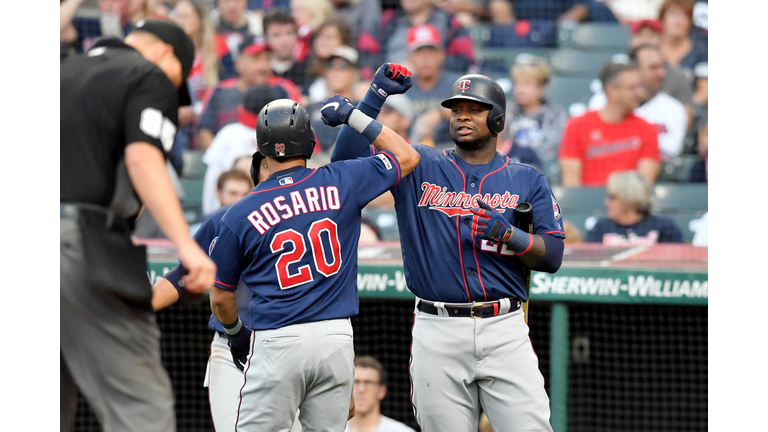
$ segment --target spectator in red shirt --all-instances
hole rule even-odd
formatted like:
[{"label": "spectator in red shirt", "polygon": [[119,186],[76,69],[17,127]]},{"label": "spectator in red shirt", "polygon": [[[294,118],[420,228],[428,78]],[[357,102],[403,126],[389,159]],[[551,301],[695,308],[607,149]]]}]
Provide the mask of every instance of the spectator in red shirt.
[{"label": "spectator in red shirt", "polygon": [[209,147],[216,133],[223,127],[238,120],[238,108],[244,98],[245,93],[250,86],[258,84],[264,84],[274,86],[281,86],[288,94],[290,99],[301,102],[301,94],[296,85],[284,78],[274,75],[271,68],[271,56],[270,49],[262,39],[251,42],[246,42],[240,50],[241,54],[237,59],[235,64],[239,77],[223,81],[212,91],[208,93],[204,101],[204,106],[196,138],[196,146],[204,150]]},{"label": "spectator in red shirt", "polygon": [[638,68],[635,62],[621,63],[610,62],[601,67],[600,78],[608,101],[602,109],[588,112],[582,116],[571,118],[566,125],[559,154],[559,160],[563,186],[605,186],[610,174],[616,171],[637,170],[653,185],[660,171],[660,157],[656,127],[637,116],[633,112],[644,96]]}]

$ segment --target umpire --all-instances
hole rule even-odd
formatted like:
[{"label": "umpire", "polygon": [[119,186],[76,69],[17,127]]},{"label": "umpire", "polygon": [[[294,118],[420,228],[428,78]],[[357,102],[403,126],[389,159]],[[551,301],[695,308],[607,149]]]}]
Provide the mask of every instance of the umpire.
[{"label": "umpire", "polygon": [[105,431],[175,431],[174,402],[169,378],[161,363],[159,341],[160,334],[151,305],[151,286],[147,276],[147,259],[145,247],[133,245],[130,237],[140,206],[145,204],[167,237],[176,245],[180,259],[189,270],[185,280],[187,290],[198,293],[214,283],[215,265],[192,238],[167,170],[165,160],[175,137],[179,105],[190,103],[186,82],[194,57],[194,45],[177,25],[164,21],[148,20],[140,23],[122,42],[116,39],[103,39],[84,55],[72,55],[62,59],[60,66],[60,200],[61,204],[60,275],[61,431],[72,429],[79,391],[83,392]]}]

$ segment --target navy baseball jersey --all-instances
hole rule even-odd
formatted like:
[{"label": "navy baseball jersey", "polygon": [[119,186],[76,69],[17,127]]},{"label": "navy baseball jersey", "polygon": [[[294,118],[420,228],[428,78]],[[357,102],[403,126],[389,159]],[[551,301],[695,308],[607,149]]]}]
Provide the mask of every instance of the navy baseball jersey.
[{"label": "navy baseball jersey", "polygon": [[[534,222],[534,234],[565,238],[560,208],[545,177],[531,166],[513,162],[498,153],[490,163],[482,165],[468,164],[454,154],[453,149],[440,150],[420,144],[412,145],[421,155],[420,164],[393,189],[407,286],[418,297],[426,300],[459,303],[497,300],[501,298],[516,297],[524,301],[528,300],[523,277],[523,265],[506,246],[474,238],[470,230],[471,207],[477,207],[476,200],[481,198],[514,225],[514,210],[520,202],[528,202],[533,206]],[[371,153],[373,147],[369,145],[365,148]]]},{"label": "navy baseball jersey", "polygon": [[629,225],[621,225],[606,217],[600,218],[592,229],[588,231],[585,242],[601,242],[607,245],[620,246],[649,245],[659,243],[683,243],[682,233],[673,220],[667,216],[649,215],[636,223]]},{"label": "navy baseball jersey", "polygon": [[248,195],[230,207],[219,225],[218,234],[211,247],[211,257],[217,265],[216,288],[234,290],[240,278],[252,293],[248,308],[253,330],[275,329],[293,324],[349,317],[358,314],[357,279],[357,245],[360,233],[361,208],[400,181],[401,169],[395,157],[390,152],[381,152],[374,156],[330,164],[318,169],[296,167],[275,173],[259,185]]}]

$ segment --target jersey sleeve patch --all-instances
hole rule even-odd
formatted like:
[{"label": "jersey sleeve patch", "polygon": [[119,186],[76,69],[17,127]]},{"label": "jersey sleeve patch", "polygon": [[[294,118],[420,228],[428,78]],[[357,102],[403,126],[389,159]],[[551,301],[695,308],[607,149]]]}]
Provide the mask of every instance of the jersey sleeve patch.
[{"label": "jersey sleeve patch", "polygon": [[553,195],[551,195],[553,211],[555,220],[557,221],[561,219],[562,215],[561,210],[559,204]]},{"label": "jersey sleeve patch", "polygon": [[383,162],[386,169],[388,170],[392,170],[393,168],[392,164],[389,159],[385,154],[380,153],[375,155]]}]

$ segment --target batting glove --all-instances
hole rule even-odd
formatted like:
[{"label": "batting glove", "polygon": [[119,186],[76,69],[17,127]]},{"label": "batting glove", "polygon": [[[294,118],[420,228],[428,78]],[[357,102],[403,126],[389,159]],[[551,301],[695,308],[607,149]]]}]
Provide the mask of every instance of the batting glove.
[{"label": "batting glove", "polygon": [[243,325],[236,334],[232,335],[227,334],[228,342],[232,356],[235,365],[240,371],[244,371],[250,349],[250,339],[252,331]]},{"label": "batting glove", "polygon": [[506,243],[513,235],[513,229],[510,223],[504,218],[502,214],[497,212],[482,200],[478,200],[478,207],[473,207],[469,210],[473,213],[471,224],[471,234],[480,239],[486,239],[498,243]]},{"label": "batting glove", "polygon": [[344,124],[348,124],[350,116],[354,109],[354,108],[349,99],[343,96],[336,94],[325,101],[323,106],[321,109],[321,118],[324,123],[329,126],[334,127]]},{"label": "batting glove", "polygon": [[401,94],[406,92],[413,84],[411,72],[404,66],[397,64],[384,63],[377,71],[371,83],[371,89],[382,99],[386,99],[386,97],[392,94]]}]

